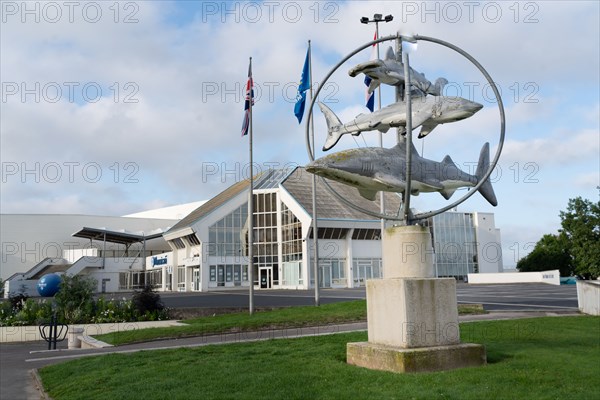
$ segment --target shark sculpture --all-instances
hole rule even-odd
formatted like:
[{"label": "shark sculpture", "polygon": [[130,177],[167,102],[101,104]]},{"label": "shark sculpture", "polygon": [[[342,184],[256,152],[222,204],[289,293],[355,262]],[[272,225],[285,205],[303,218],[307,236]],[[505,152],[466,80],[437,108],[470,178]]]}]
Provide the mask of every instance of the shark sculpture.
[{"label": "shark sculpture", "polygon": [[[356,187],[361,195],[368,200],[375,200],[375,196],[378,191],[405,193],[406,187],[406,138],[397,145],[389,149],[377,147],[354,149],[338,152],[313,161],[305,167],[308,172],[352,186]],[[484,175],[489,167],[489,143],[485,143],[481,150],[475,175],[471,175],[459,169],[448,154],[442,161],[438,162],[421,157],[411,142],[411,194],[416,195],[422,192],[439,192],[447,201],[459,187],[474,187]],[[497,206],[497,200],[489,178],[478,190],[492,206]]]},{"label": "shark sculpture", "polygon": [[[382,83],[389,85],[396,86],[405,83],[404,64],[396,59],[393,49],[389,46],[384,60],[378,59],[368,61],[357,65],[349,70],[348,74],[353,77],[363,73],[371,78],[371,82],[368,89],[370,94]],[[416,71],[409,67],[411,84],[415,88],[419,89],[423,94],[430,94],[434,96],[441,96],[443,88],[448,82],[445,78],[438,78],[434,84],[425,78],[425,75]]]},{"label": "shark sculpture", "polygon": [[[325,117],[328,130],[327,138],[322,151],[327,151],[336,145],[340,138],[346,134],[359,135],[361,132],[375,130],[386,132],[392,127],[406,127],[406,102],[396,102],[372,113],[359,115],[353,120],[344,124],[339,119],[333,111],[323,103],[319,102],[319,106]],[[422,138],[429,134],[437,125],[461,120],[470,117],[482,108],[481,104],[459,97],[439,96],[435,97],[429,96],[416,97],[412,102],[412,128],[422,126],[418,137]]]}]

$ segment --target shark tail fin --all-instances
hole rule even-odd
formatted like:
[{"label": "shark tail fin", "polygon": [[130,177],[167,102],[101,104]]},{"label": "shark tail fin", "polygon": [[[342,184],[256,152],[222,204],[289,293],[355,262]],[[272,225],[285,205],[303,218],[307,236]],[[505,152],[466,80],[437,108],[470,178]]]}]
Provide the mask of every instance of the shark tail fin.
[{"label": "shark tail fin", "polygon": [[[489,143],[486,142],[482,148],[480,154],[479,160],[476,172],[476,176],[478,181],[484,176],[489,167]],[[482,185],[479,189],[479,191],[486,200],[493,206],[497,206],[498,202],[491,183],[489,177]]]},{"label": "shark tail fin", "polygon": [[325,143],[323,147],[323,151],[326,151],[330,149],[335,146],[343,134],[344,133],[341,129],[343,125],[339,119],[331,109],[322,102],[317,102],[326,120],[328,131],[327,138]]}]

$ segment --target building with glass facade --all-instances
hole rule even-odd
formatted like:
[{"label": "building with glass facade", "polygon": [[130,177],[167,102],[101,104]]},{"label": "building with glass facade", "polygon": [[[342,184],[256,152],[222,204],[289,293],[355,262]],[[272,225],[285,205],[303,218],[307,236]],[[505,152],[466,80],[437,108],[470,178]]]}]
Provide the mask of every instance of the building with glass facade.
[{"label": "building with glass facade", "polygon": [[468,273],[480,273],[503,272],[500,235],[500,231],[495,228],[494,214],[486,213],[446,212],[435,216],[428,221],[431,231],[435,256],[434,260],[436,275],[440,277],[455,277],[461,280],[466,280]]},{"label": "building with glass facade", "polygon": [[[249,181],[242,181],[233,185],[206,202],[189,207],[185,217],[174,219],[152,219],[147,216],[117,217],[63,216],[2,216],[4,233],[9,233],[3,249],[3,268],[24,260],[29,264],[14,269],[29,271],[15,274],[6,281],[14,281],[13,287],[20,287],[27,283],[33,296],[38,278],[48,272],[86,274],[98,280],[98,292],[128,291],[150,285],[162,291],[205,291],[241,288],[250,286],[248,250],[248,209]],[[253,285],[258,289],[306,289],[314,287],[314,254],[312,198],[312,176],[301,167],[290,170],[270,170],[255,179],[253,224],[254,242]],[[329,288],[350,288],[364,286],[367,280],[382,277],[381,221],[348,207],[327,189],[319,177],[317,185],[319,280],[321,286]],[[465,279],[468,273],[503,272],[499,230],[495,228],[494,215],[490,213],[447,212],[424,222],[430,226],[435,255],[435,269],[438,276]],[[331,186],[342,197],[367,210],[379,212],[379,199],[369,201],[360,196],[355,188],[331,182]],[[396,215],[400,205],[399,195],[385,192],[386,214]],[[116,229],[93,228],[112,225]],[[149,232],[165,232],[161,234],[149,236]],[[39,242],[43,240],[46,245],[40,249]],[[22,252],[17,251],[22,241]]]},{"label": "building with glass facade", "polygon": [[[235,184],[202,205],[178,222],[163,236],[172,251],[146,258],[146,271],[157,288],[164,291],[206,291],[250,286],[247,254],[249,181],[242,181]],[[314,286],[313,263],[312,176],[301,167],[290,171],[272,170],[263,174],[255,180],[253,225],[254,233],[254,286],[258,289],[307,289]],[[317,186],[317,202],[319,261],[319,281],[322,287],[340,288],[364,286],[367,279],[382,278],[381,241],[381,220],[347,207],[335,196],[328,191],[319,179]],[[436,270],[439,276],[453,276],[461,279],[474,272],[502,272],[499,231],[495,228],[493,214],[448,212],[429,220],[435,249]],[[331,182],[332,187],[343,197],[365,209],[379,212],[379,200],[369,201],[360,196],[354,188]],[[400,197],[393,193],[385,193],[386,213],[396,214],[400,205]]]}]

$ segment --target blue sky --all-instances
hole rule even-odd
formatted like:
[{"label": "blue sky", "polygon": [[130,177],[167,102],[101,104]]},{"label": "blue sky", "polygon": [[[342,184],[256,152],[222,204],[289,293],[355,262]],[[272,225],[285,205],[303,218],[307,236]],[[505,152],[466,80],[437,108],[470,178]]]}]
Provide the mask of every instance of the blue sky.
[{"label": "blue sky", "polygon": [[[249,56],[253,57],[254,80],[263,89],[254,109],[255,161],[262,168],[306,164],[304,126],[299,126],[293,114],[293,101],[309,38],[313,46],[313,81],[318,83],[338,60],[372,38],[374,27],[358,23],[361,16],[393,14],[395,21],[379,26],[382,36],[400,32],[436,37],[458,45],[479,60],[502,90],[507,119],[506,142],[493,182],[500,206],[492,208],[477,193],[458,209],[494,212],[502,233],[505,266],[510,267],[543,235],[559,228],[559,211],[565,209],[569,198],[578,196],[597,201],[600,182],[599,3],[595,1],[475,2],[329,2],[195,2],[132,1],[128,2],[1,2],[0,68],[2,85],[1,114],[1,213],[70,213],[118,215],[209,198],[247,175],[247,139],[240,137],[243,109],[242,96]],[[476,162],[482,144],[489,141],[494,152],[498,141],[498,117],[494,102],[485,97],[483,76],[462,58],[439,46],[421,42],[410,64],[433,81],[440,75],[451,81],[447,94],[461,94],[486,106],[468,121],[440,126],[416,147],[427,157],[439,161],[448,153],[462,169]],[[370,58],[366,49],[334,74],[323,91],[329,106],[345,121],[364,111],[362,78],[349,78],[347,69]],[[447,204],[440,195],[432,194],[416,196],[411,204],[421,210],[435,209]],[[344,137],[334,150],[377,144],[377,134],[365,133],[355,141]],[[325,122],[318,111],[314,112],[318,147],[325,139]],[[392,89],[383,88],[383,105],[392,101]],[[394,144],[392,133],[383,136],[386,147]]]}]

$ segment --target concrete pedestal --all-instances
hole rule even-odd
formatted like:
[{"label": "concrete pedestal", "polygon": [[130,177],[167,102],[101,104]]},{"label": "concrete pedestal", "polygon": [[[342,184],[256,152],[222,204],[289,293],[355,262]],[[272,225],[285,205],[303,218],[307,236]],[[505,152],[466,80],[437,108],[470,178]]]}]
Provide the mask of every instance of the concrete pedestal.
[{"label": "concrete pedestal", "polygon": [[408,348],[452,345],[460,343],[456,294],[456,283],[454,278],[390,278],[392,279],[371,280],[367,281],[367,303],[368,339],[370,343]]},{"label": "concrete pedestal", "polygon": [[384,278],[399,278],[412,277],[431,278],[435,277],[435,273],[433,261],[433,250],[429,228],[415,225],[416,226],[396,226],[385,229],[382,238],[382,247],[383,273]]},{"label": "concrete pedestal", "polygon": [[388,228],[383,235],[384,279],[367,281],[368,342],[347,343],[347,363],[368,368],[396,372],[428,372],[483,365],[486,363],[485,347],[477,344],[460,344],[460,337],[456,293],[456,282],[454,278],[433,278],[433,254],[429,229],[417,226]]},{"label": "concrete pedestal", "polygon": [[442,346],[407,349],[364,342],[347,343],[347,363],[353,365],[371,369],[388,371],[400,373],[429,372],[441,371],[461,368],[481,366],[486,364],[486,356],[484,346],[476,344],[461,344],[449,346]]}]

